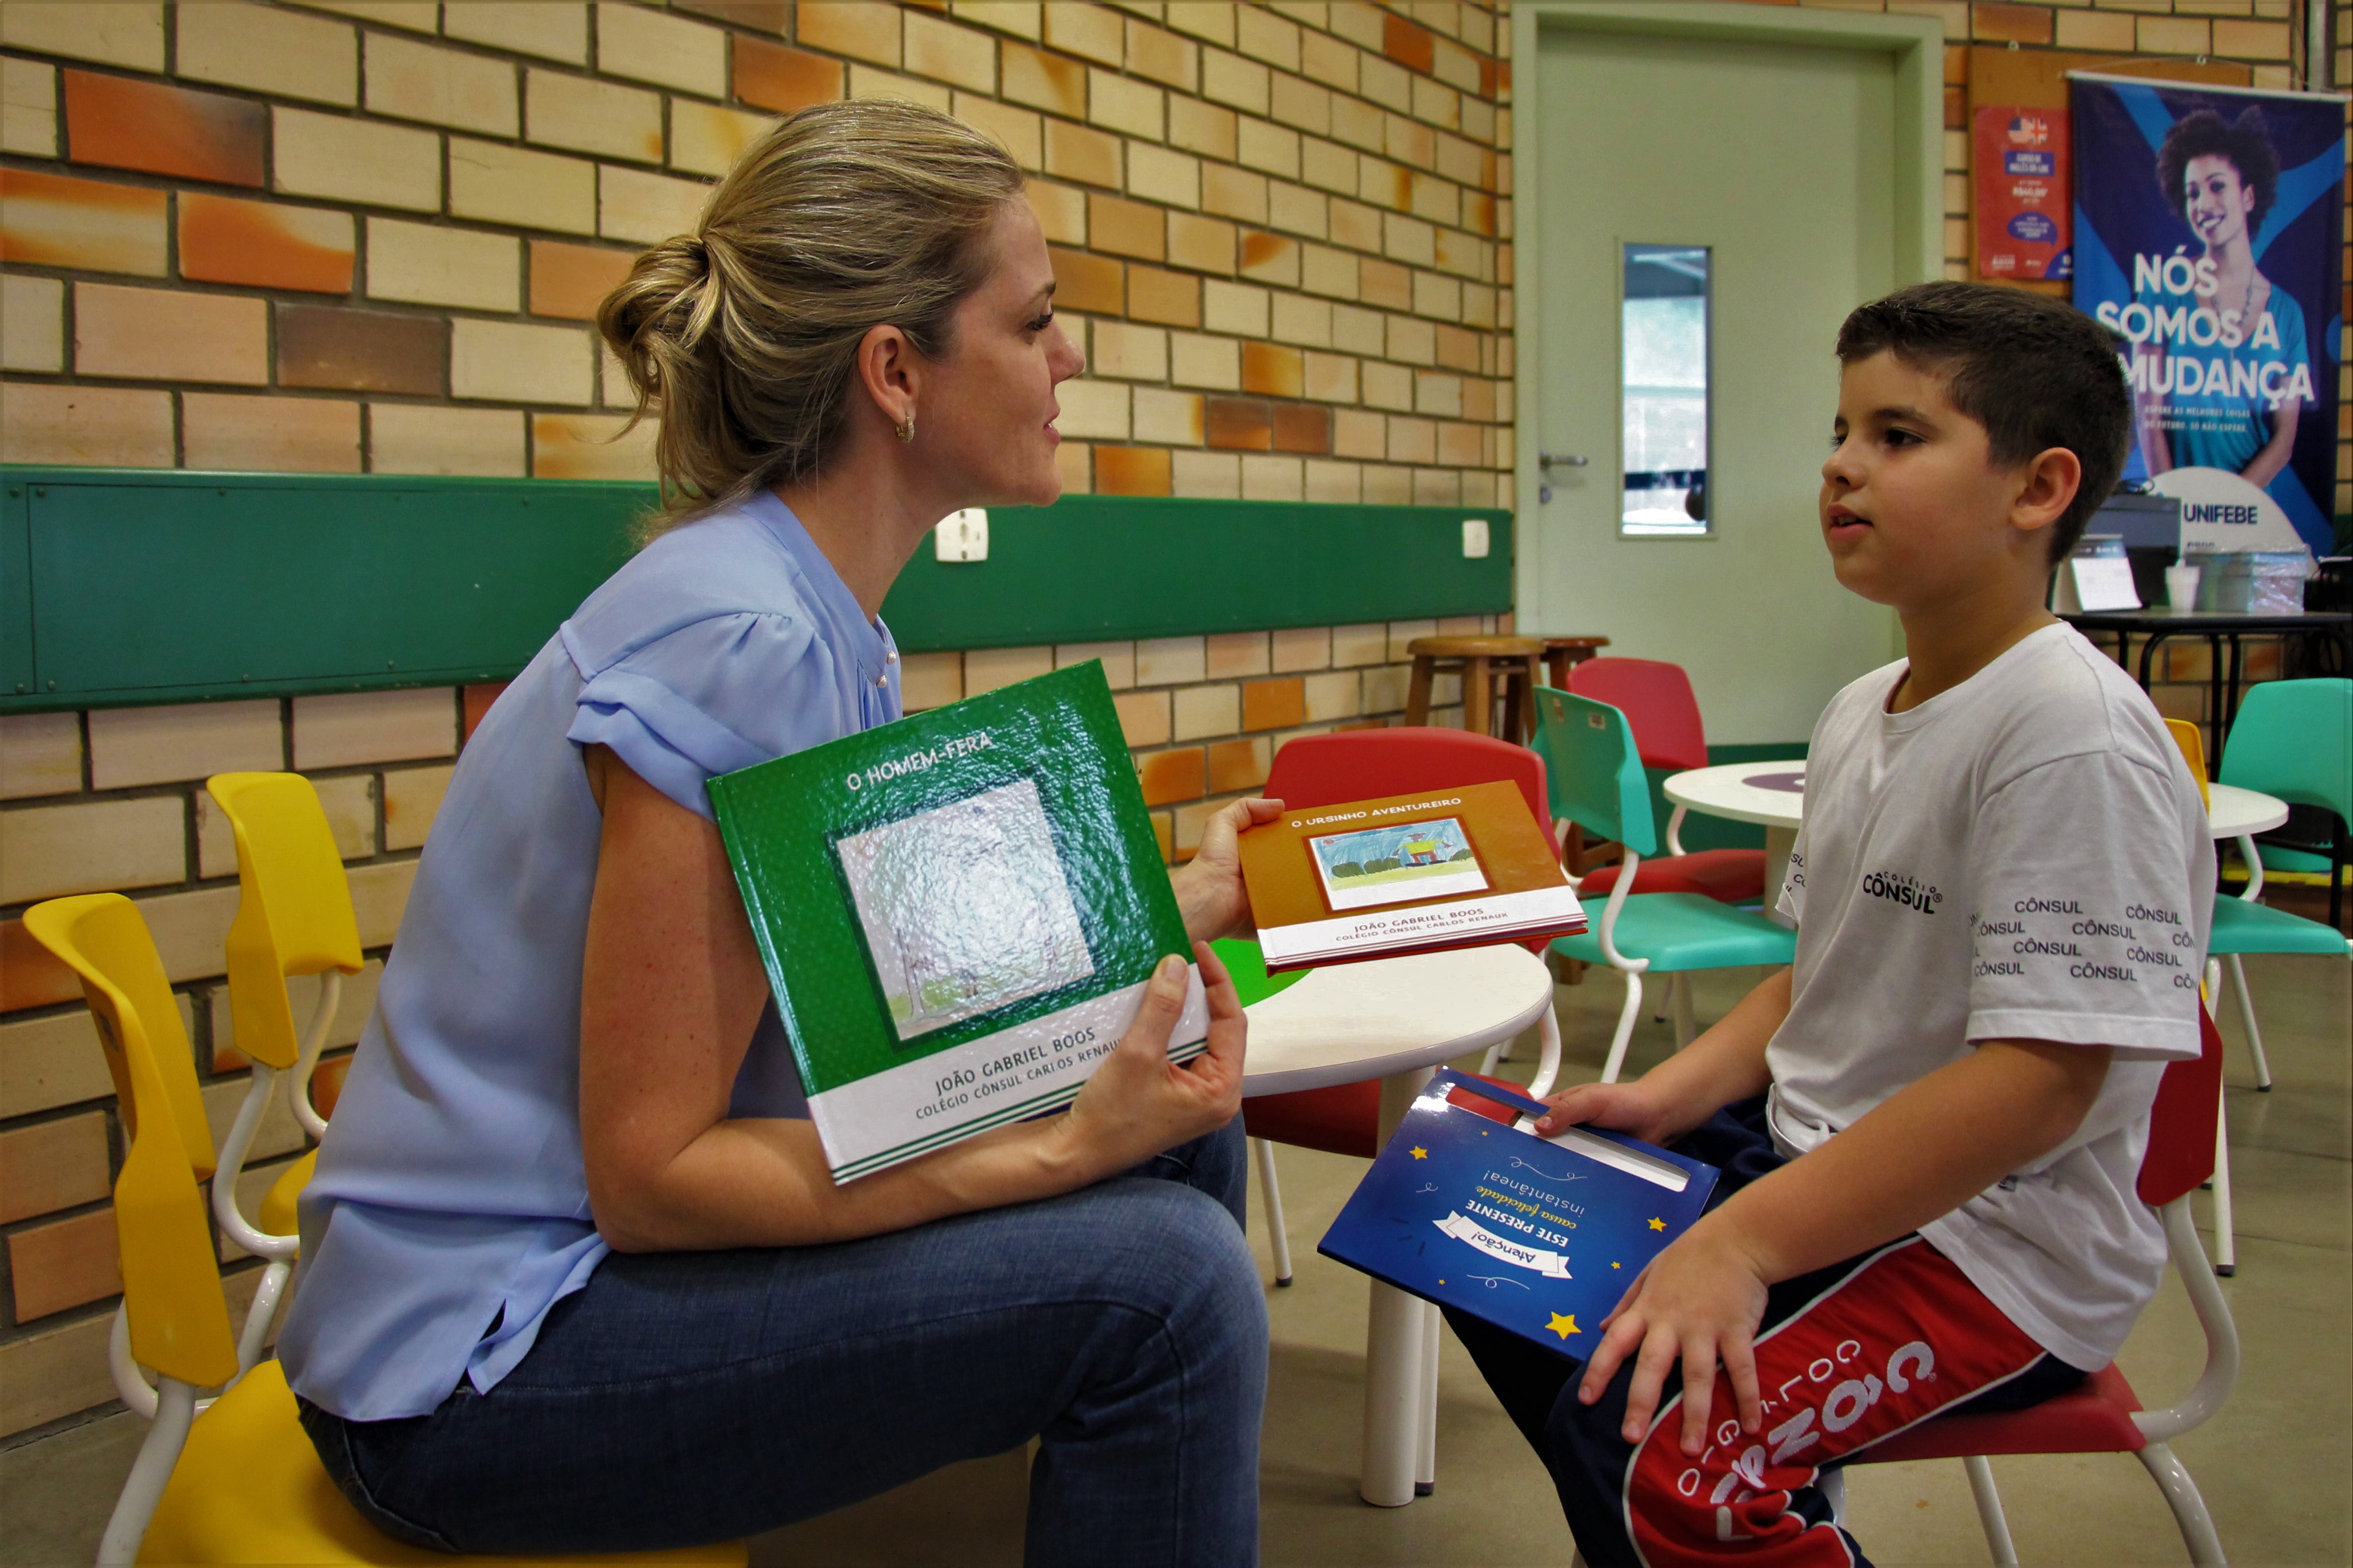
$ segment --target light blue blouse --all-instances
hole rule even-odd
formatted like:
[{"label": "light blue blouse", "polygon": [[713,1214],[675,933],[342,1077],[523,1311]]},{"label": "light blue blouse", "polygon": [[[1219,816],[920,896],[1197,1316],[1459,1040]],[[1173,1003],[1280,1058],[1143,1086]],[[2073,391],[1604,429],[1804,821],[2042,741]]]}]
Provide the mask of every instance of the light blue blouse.
[{"label": "light blue blouse", "polygon": [[[278,1352],[297,1394],[350,1420],[426,1415],[465,1380],[486,1392],[523,1359],[552,1304],[584,1285],[607,1251],[590,1216],[577,1109],[579,1008],[586,929],[602,827],[579,748],[603,742],[662,794],[707,818],[706,779],[896,719],[901,712],[896,651],[785,505],[767,494],[661,536],[589,596],[498,700],[466,745],[427,842],[371,1016],[299,1211],[302,1262]],[[796,1070],[772,1003],[733,1088],[733,1116],[807,1115]]]}]

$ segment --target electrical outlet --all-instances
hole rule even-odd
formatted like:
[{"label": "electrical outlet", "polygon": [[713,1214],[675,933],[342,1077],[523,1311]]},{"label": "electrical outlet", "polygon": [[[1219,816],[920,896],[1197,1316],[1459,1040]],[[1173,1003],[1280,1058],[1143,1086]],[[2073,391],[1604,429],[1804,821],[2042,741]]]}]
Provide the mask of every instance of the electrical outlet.
[{"label": "electrical outlet", "polygon": [[974,563],[986,561],[988,554],[988,515],[986,509],[973,508],[952,512],[934,530],[936,560],[944,563]]},{"label": "electrical outlet", "polygon": [[1483,559],[1489,556],[1491,544],[1490,525],[1485,519],[1464,519],[1461,523],[1461,554],[1468,559]]}]

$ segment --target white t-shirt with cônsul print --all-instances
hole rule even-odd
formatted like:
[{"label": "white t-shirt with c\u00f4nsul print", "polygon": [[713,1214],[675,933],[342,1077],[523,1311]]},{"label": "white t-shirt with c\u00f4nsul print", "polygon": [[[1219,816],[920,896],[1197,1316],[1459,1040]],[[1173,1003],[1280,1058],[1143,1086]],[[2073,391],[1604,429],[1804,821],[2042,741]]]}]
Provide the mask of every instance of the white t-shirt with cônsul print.
[{"label": "white t-shirt with c\u00f4nsul print", "polygon": [[2013,1321],[2059,1359],[2089,1371],[2107,1364],[2159,1282],[2167,1253],[2159,1223],[2133,1190],[2148,1133],[2148,1112],[2165,1061],[2200,1053],[2198,987],[2211,917],[2215,860],[2197,789],[2152,703],[2124,672],[2066,625],[2032,632],[1969,679],[1901,714],[1885,709],[1907,666],[1894,662],[1847,686],[1817,721],[1807,765],[1805,816],[1778,907],[1799,922],[1790,1013],[1768,1046],[1771,1128],[1784,1155],[1814,1149],[1896,1092],[1992,1038],[2114,1047],[2107,1079],[2080,1128],[2063,1145],[1921,1230]]}]

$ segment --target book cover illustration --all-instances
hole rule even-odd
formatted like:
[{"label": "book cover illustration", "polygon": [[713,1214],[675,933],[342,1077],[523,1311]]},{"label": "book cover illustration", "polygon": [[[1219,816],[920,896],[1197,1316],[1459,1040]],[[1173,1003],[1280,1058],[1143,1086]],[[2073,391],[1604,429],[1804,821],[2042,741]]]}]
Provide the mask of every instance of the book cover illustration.
[{"label": "book cover illustration", "polygon": [[[834,1180],[851,1180],[990,1128],[1066,1105],[1132,1022],[1153,969],[1165,954],[1191,952],[1100,664],[1091,661],[712,780],[708,789]],[[1197,968],[1169,1054],[1187,1060],[1206,1045],[1207,1007]]]},{"label": "book cover illustration", "polygon": [[1320,876],[1327,902],[1335,911],[1452,894],[1484,891],[1488,886],[1459,818],[1443,816],[1402,826],[1387,826],[1312,837],[1307,841]]},{"label": "book cover illustration", "polygon": [[[1034,780],[1025,779],[844,837],[837,847],[868,949],[901,1041],[1091,977],[1094,968]],[[944,899],[934,895],[952,879],[961,896]]]},{"label": "book cover illustration", "polygon": [[1515,784],[1496,782],[1295,811],[1246,831],[1240,842],[1243,870],[1268,970],[1276,973],[1308,966],[1568,934],[1586,929],[1586,918],[1550,844]]},{"label": "book cover illustration", "polygon": [[1538,1101],[1443,1068],[1432,1077],[1319,1245],[1319,1252],[1427,1300],[1465,1311],[1572,1359],[1582,1360],[1599,1344],[1599,1327],[1644,1266],[1699,1217],[1719,1173],[1713,1167],[1607,1131],[1577,1127],[1547,1140],[1512,1123],[1544,1110]]}]

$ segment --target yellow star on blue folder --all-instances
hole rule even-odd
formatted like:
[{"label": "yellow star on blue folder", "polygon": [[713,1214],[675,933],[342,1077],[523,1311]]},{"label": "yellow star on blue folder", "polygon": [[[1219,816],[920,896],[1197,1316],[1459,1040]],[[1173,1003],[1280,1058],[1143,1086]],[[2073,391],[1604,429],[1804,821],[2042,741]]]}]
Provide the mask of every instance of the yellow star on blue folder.
[{"label": "yellow star on blue folder", "polygon": [[1410,1150],[1411,1157],[1417,1160],[1427,1159],[1429,1151],[1421,1147],[1417,1146]]},{"label": "yellow star on blue folder", "polygon": [[1550,1314],[1550,1321],[1546,1326],[1547,1330],[1556,1333],[1564,1341],[1572,1334],[1581,1332],[1575,1321],[1573,1315],[1563,1315],[1556,1312]]},{"label": "yellow star on blue folder", "polygon": [[1662,1232],[1666,1227],[1662,1218],[1652,1217],[1648,1223],[1651,1230]]}]

